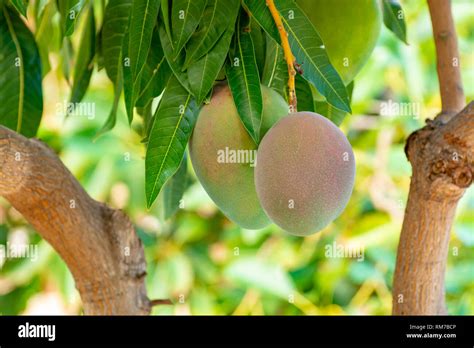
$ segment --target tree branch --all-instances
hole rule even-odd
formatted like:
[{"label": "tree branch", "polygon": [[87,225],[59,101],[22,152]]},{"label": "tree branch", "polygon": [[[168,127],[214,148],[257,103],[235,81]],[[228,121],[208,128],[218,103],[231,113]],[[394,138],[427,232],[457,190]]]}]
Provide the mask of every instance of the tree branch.
[{"label": "tree branch", "polygon": [[393,288],[393,315],[433,315],[446,314],[444,281],[448,252],[450,232],[458,202],[473,179],[474,171],[474,103],[470,103],[463,111],[459,112],[464,105],[464,97],[460,72],[457,39],[449,0],[428,0],[437,54],[437,66],[442,104],[442,112],[432,121],[428,121],[426,126],[410,135],[407,141],[405,151],[413,169],[412,179],[398,249]]},{"label": "tree branch", "polygon": [[92,199],[50,148],[40,141],[26,138],[0,125],[0,194],[6,198],[56,250],[67,264],[73,276],[82,299],[85,313],[90,315],[107,314],[113,315],[120,314],[148,314],[153,303],[147,298],[144,279],[146,272],[146,264],[142,245],[128,217],[121,211],[112,209],[103,204]]},{"label": "tree branch", "polygon": [[442,111],[439,117],[443,122],[447,121],[458,112],[462,109],[465,104],[460,68],[460,60],[456,33],[453,18],[451,12],[451,4],[450,0],[428,0],[428,3],[432,25],[436,49],[437,61],[437,68],[442,105]]}]

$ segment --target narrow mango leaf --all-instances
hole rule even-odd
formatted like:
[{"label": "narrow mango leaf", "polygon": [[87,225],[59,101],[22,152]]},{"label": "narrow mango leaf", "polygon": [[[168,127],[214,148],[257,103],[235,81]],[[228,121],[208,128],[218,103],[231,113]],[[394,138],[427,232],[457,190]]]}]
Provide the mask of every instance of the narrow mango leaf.
[{"label": "narrow mango leaf", "polygon": [[283,49],[266,33],[266,50],[265,65],[263,70],[262,83],[268,87],[276,91],[287,100],[287,96],[288,70],[283,53]]},{"label": "narrow mango leaf", "polygon": [[193,62],[197,61],[210,51],[223,35],[229,25],[230,19],[232,18],[236,18],[241,3],[237,0],[229,0],[225,1],[215,0],[209,0],[203,16],[197,31],[193,34],[186,47],[186,57],[183,68],[186,69]]},{"label": "narrow mango leaf", "polygon": [[169,8],[170,8],[169,4],[169,0],[161,0],[161,8],[163,21],[165,28],[167,34],[170,41],[171,43],[172,41],[171,31],[170,24],[170,15]]},{"label": "narrow mango leaf", "polygon": [[190,94],[182,86],[176,78],[172,77],[168,83],[154,118],[154,122],[150,132],[146,155],[145,163],[146,183],[145,183],[147,202],[147,206],[151,207],[165,183],[177,170],[182,160],[186,146],[195,124],[198,113],[198,108],[196,103]]},{"label": "narrow mango leaf", "polygon": [[[342,123],[345,118],[350,114],[333,106],[325,101],[320,101],[314,100],[314,107],[316,112],[326,117],[338,126]],[[351,98],[354,85],[354,82],[352,82],[346,87],[350,98]],[[299,102],[299,96],[298,98],[298,104]]]},{"label": "narrow mango leaf", "polygon": [[163,187],[163,202],[164,218],[168,219],[176,213],[180,206],[181,200],[188,186],[187,167],[187,157],[185,151],[183,158],[179,167],[177,171],[169,180]]},{"label": "narrow mango leaf", "polygon": [[[115,126],[116,122],[118,106],[123,85],[124,73],[124,56],[123,52],[129,52],[128,49],[124,51],[125,39],[127,29],[129,24],[132,0],[110,0],[105,10],[103,27],[102,32],[102,47],[106,72],[109,78],[114,84],[114,99],[112,109],[105,123],[102,128],[98,133],[96,137],[110,130]],[[128,36],[127,38],[127,48],[128,46]]]},{"label": "narrow mango leaf", "polygon": [[35,33],[36,42],[37,41],[43,67],[42,71],[43,77],[49,72],[51,68],[49,60],[49,54],[52,50],[51,48],[54,42],[60,39],[57,36],[59,28],[53,21],[53,18],[56,13],[56,6],[54,2],[49,2],[45,7],[39,20],[39,24]]},{"label": "narrow mango leaf", "polygon": [[309,111],[313,112],[315,111],[314,106],[313,94],[309,83],[300,75],[296,75],[295,80],[295,85],[296,83],[295,89],[297,97],[297,106],[299,110],[305,111]]},{"label": "narrow mango leaf", "polygon": [[247,131],[254,141],[258,144],[260,140],[261,117],[263,109],[263,103],[258,69],[255,56],[255,51],[250,33],[242,28],[239,23],[234,39],[233,48],[229,53],[229,61],[226,67],[226,72],[229,84],[238,113]]},{"label": "narrow mango leaf", "polygon": [[81,101],[87,90],[90,81],[94,66],[95,44],[95,19],[92,6],[90,6],[88,10],[85,24],[80,42],[80,46],[76,57],[76,61],[73,78],[73,85],[70,100],[71,103],[76,103]]},{"label": "narrow mango leaf", "polygon": [[120,100],[121,92],[123,84],[123,69],[119,69],[117,74],[116,81],[114,84],[114,99],[112,108],[105,123],[95,136],[95,140],[107,132],[111,130],[115,127],[117,116],[118,105]]},{"label": "narrow mango leaf", "polygon": [[156,0],[134,0],[132,3],[132,8],[130,25],[129,44],[129,53],[132,76],[134,82],[137,81],[139,74],[146,61],[150,47],[152,38],[153,28],[156,22],[159,9],[160,2]]},{"label": "narrow mango leaf", "polygon": [[105,11],[102,35],[102,46],[104,57],[104,63],[107,75],[114,84],[117,80],[118,70],[122,68],[122,50],[125,33],[128,27],[131,8],[132,0],[110,0],[106,7]]},{"label": "narrow mango leaf", "polygon": [[129,32],[127,31],[124,38],[122,50],[123,64],[122,66],[123,70],[123,85],[125,104],[127,114],[130,125],[133,119],[134,97],[133,92],[134,94],[134,88],[132,72],[131,71],[130,60],[128,56],[129,40]]},{"label": "narrow mango leaf", "polygon": [[1,49],[0,60],[0,124],[29,137],[35,136],[40,123],[43,108],[41,79],[42,80],[40,55],[32,34],[16,12],[3,6],[0,10],[0,45]]},{"label": "narrow mango leaf", "polygon": [[171,42],[166,34],[166,30],[162,23],[159,27],[160,42],[161,42],[165,57],[174,75],[186,90],[191,93],[190,83],[188,79],[188,74],[182,71],[183,66],[185,57],[184,52],[180,53],[176,59],[173,56],[173,48]]},{"label": "narrow mango leaf", "polygon": [[266,51],[266,34],[254,19],[251,19],[250,26],[250,35],[251,35],[255,50],[255,55],[260,76],[262,76],[264,68]]},{"label": "narrow mango leaf", "polygon": [[383,20],[386,27],[390,30],[402,41],[407,44],[406,35],[406,30],[405,17],[402,9],[400,4],[398,0],[382,0],[383,8]]},{"label": "narrow mango leaf", "polygon": [[55,6],[57,5],[53,2],[55,1],[43,0],[37,0],[39,1],[35,1],[34,6],[33,8],[35,17],[38,22],[41,17],[43,13],[43,12],[48,4],[52,4]]},{"label": "narrow mango leaf", "polygon": [[[282,20],[288,35],[290,46],[298,64],[300,64],[303,70],[303,77],[313,84],[327,100],[332,105],[348,112],[351,112],[348,95],[344,85],[340,77],[337,72],[331,64],[322,41],[310,21],[299,7],[291,0],[275,0],[275,3],[281,15]],[[270,12],[262,0],[244,0],[246,7],[253,17],[268,34],[280,44],[280,38],[272,17]]]},{"label": "narrow mango leaf", "polygon": [[18,11],[21,14],[26,17],[27,15],[26,11],[27,9],[27,5],[24,0],[10,0],[10,1]]},{"label": "narrow mango leaf", "polygon": [[180,53],[182,49],[195,31],[200,21],[206,6],[207,0],[174,0],[172,3],[172,9],[171,24],[174,50],[173,57],[177,57]]},{"label": "narrow mango leaf", "polygon": [[127,112],[130,124],[133,119],[133,110],[137,98],[139,94],[140,83],[143,66],[144,66],[150,49],[153,31],[157,18],[159,10],[160,2],[156,0],[136,0],[132,2],[132,10],[129,28],[130,28],[128,48],[128,56],[130,59],[130,67],[132,86],[129,96],[129,102],[127,105]]},{"label": "narrow mango leaf", "polygon": [[190,66],[187,72],[191,90],[196,99],[198,104],[201,104],[211,90],[216,79],[225,61],[233,35],[233,28],[229,27],[211,51],[198,61]]},{"label": "narrow mango leaf", "polygon": [[160,95],[163,91],[172,73],[170,68],[167,62],[160,42],[158,29],[155,27],[153,34],[151,46],[147,59],[146,64],[144,65],[139,89],[140,93],[135,106],[140,107],[144,107],[154,98]]},{"label": "narrow mango leaf", "polygon": [[86,0],[57,0],[58,9],[61,15],[62,30],[63,36],[68,36],[72,35],[75,29],[75,25],[78,17],[86,2]]}]

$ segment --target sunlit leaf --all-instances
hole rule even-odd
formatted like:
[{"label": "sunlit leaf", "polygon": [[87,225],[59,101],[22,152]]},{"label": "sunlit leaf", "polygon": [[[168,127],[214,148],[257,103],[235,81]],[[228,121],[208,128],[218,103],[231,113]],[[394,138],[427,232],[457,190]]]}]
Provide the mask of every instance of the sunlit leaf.
[{"label": "sunlit leaf", "polygon": [[91,77],[94,66],[93,61],[95,53],[95,21],[93,8],[89,7],[87,14],[84,30],[83,30],[78,53],[75,59],[76,63],[74,67],[73,85],[70,100],[71,103],[80,102],[85,94],[87,90]]},{"label": "sunlit leaf", "polygon": [[383,8],[383,20],[386,27],[390,30],[402,41],[407,44],[406,35],[406,30],[405,17],[402,9],[400,4],[398,0],[382,0]]},{"label": "sunlit leaf", "polygon": [[39,24],[35,33],[35,37],[38,44],[39,51],[41,56],[42,66],[42,71],[43,77],[51,70],[49,59],[49,54],[54,42],[60,39],[56,36],[58,35],[59,27],[53,22],[53,18],[56,13],[56,4],[53,2],[49,2],[45,7],[40,17]]}]

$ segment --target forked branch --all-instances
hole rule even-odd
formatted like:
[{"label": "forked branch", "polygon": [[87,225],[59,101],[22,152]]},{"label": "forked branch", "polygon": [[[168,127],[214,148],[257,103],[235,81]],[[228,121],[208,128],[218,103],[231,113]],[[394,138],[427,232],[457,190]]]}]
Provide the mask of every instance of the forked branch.
[{"label": "forked branch", "polygon": [[92,199],[50,148],[40,141],[26,138],[0,125],[0,195],[4,196],[25,218],[54,248],[66,263],[74,278],[82,300],[85,314],[93,315],[140,314],[149,314],[151,307],[154,303],[147,298],[145,284],[146,265],[142,244],[127,216],[121,211],[112,209],[105,205]]},{"label": "forked branch", "polygon": [[406,144],[406,153],[413,169],[408,199],[398,249],[393,288],[393,315],[434,315],[446,313],[444,284],[450,233],[458,201],[472,182],[474,174],[474,104],[472,101],[462,112],[465,100],[462,87],[456,34],[449,0],[428,0],[437,54],[437,67],[442,105],[442,112],[424,127],[410,135]]}]

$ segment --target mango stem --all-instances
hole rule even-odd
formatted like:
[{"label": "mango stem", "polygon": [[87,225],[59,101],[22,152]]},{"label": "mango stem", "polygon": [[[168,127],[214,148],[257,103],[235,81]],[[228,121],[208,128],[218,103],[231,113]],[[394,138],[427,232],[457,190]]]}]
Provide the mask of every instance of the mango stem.
[{"label": "mango stem", "polygon": [[291,50],[288,38],[288,34],[285,29],[279,12],[275,5],[273,0],[266,0],[266,3],[271,13],[275,23],[278,29],[281,40],[281,44],[283,48],[284,55],[288,68],[289,77],[288,81],[289,97],[289,103],[290,113],[297,112],[297,100],[295,88],[295,79],[296,71],[294,67],[295,62],[295,58]]}]

